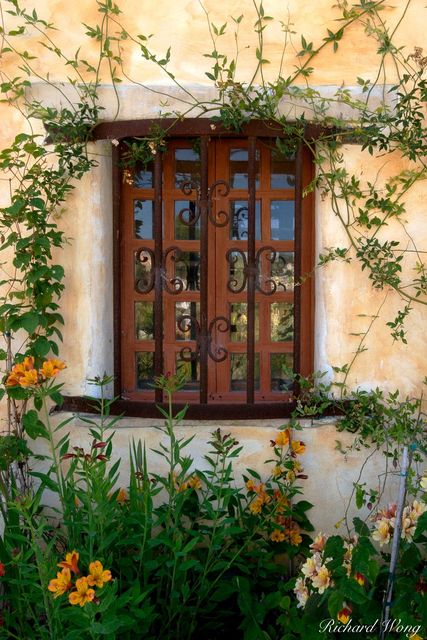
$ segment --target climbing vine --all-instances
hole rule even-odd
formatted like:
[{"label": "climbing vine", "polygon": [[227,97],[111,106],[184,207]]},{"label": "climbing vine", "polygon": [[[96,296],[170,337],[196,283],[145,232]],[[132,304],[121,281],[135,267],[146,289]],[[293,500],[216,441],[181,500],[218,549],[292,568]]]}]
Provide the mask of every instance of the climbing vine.
[{"label": "climbing vine", "polygon": [[[62,341],[59,299],[63,290],[64,268],[53,260],[52,250],[63,246],[65,240],[57,213],[80,178],[97,163],[88,149],[92,129],[102,117],[102,107],[98,95],[101,82],[108,80],[116,95],[116,118],[121,112],[119,84],[124,80],[158,94],[164,118],[206,117],[236,132],[255,117],[276,124],[287,134],[285,150],[283,140],[277,142],[282,151],[293,151],[302,143],[310,147],[317,175],[306,191],[318,190],[344,228],[346,241],[342,246],[324,248],[318,258],[318,268],[336,261],[359,262],[373,288],[384,291],[385,300],[392,290],[402,304],[394,317],[386,320],[395,341],[408,341],[405,322],[415,305],[427,305],[427,275],[424,253],[409,230],[405,200],[414,185],[426,178],[426,134],[424,105],[427,100],[426,58],[418,45],[411,53],[394,43],[394,36],[410,4],[408,0],[396,25],[392,30],[384,19],[385,0],[362,0],[354,4],[339,0],[335,8],[340,13],[335,30],[329,30],[316,42],[294,32],[290,19],[280,23],[283,35],[283,49],[275,81],[267,79],[266,68],[271,65],[265,54],[269,27],[278,20],[267,14],[262,0],[252,3],[257,16],[253,27],[257,35],[252,76],[245,81],[239,79],[239,64],[245,45],[241,40],[246,18],[243,14],[215,25],[203,4],[211,46],[205,57],[212,65],[205,75],[215,88],[214,98],[201,100],[173,73],[171,48],[161,55],[155,52],[151,34],[132,34],[124,25],[121,7],[111,0],[98,0],[99,24],[83,26],[87,36],[97,44],[98,60],[85,59],[81,48],[69,57],[57,43],[55,26],[15,0],[1,1],[1,56],[4,63],[13,60],[18,76],[1,70],[1,101],[18,110],[28,129],[0,153],[0,167],[10,190],[10,205],[1,209],[2,252],[14,253],[12,267],[4,265],[0,314],[5,346],[0,352],[7,369],[30,354],[41,361],[49,352],[58,353],[58,342]],[[368,41],[375,44],[379,62],[375,79],[358,78],[359,94],[342,87],[327,96],[309,83],[324,50],[339,55],[348,30],[356,23],[361,26]],[[368,155],[397,156],[404,168],[385,180],[364,181],[346,167],[343,145],[355,143]],[[62,84],[42,75],[33,52],[20,49],[20,37],[29,33],[35,34],[46,55],[63,63],[72,93]],[[155,127],[148,137],[130,143],[124,158],[128,169],[166,147],[167,128]],[[131,48],[163,74],[171,89],[153,88],[132,77],[126,65]],[[353,362],[366,348],[366,338],[379,314],[371,315],[352,362],[334,367],[336,383],[344,388]],[[32,80],[48,84],[65,106],[56,109],[32,98]],[[16,430],[25,409],[26,390],[9,388],[7,396],[11,406],[12,428]],[[231,29],[236,48],[233,56],[223,52],[222,44]],[[391,61],[397,79],[393,87],[387,84],[386,67]],[[389,229],[397,222],[400,238],[390,237]],[[293,51],[294,67],[288,70],[285,60]],[[318,124],[314,137],[308,124]],[[169,108],[172,100],[181,107]]]}]

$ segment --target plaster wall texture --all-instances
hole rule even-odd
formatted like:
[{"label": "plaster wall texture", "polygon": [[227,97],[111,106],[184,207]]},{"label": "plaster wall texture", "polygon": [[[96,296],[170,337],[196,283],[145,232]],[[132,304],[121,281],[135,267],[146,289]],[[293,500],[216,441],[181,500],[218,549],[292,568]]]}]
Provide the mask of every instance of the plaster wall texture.
[{"label": "plaster wall texture", "polygon": [[[65,291],[61,305],[65,320],[64,343],[60,352],[68,367],[62,375],[67,395],[81,395],[91,391],[86,379],[113,369],[113,338],[111,148],[109,141],[89,144],[89,152],[97,157],[98,166],[81,180],[59,215],[69,242],[57,257],[66,270]],[[361,338],[355,334],[366,331],[374,315],[380,314],[366,340],[367,351],[357,357],[348,380],[352,387],[372,388],[378,385],[391,391],[399,387],[404,394],[418,394],[426,372],[425,311],[417,308],[408,319],[408,345],[394,344],[385,323],[393,318],[401,304],[394,292],[374,290],[359,265],[336,262],[316,273],[315,369],[332,375],[332,368],[352,361]],[[123,20],[134,33],[153,33],[152,46],[157,53],[172,45],[172,71],[200,100],[212,98],[212,89],[204,76],[209,64],[202,54],[210,49],[205,14],[197,0],[183,0],[178,4],[167,0],[127,0]],[[309,476],[306,482],[307,498],[315,504],[313,518],[318,528],[330,531],[333,519],[341,517],[363,460],[362,454],[352,453],[346,460],[334,449],[337,433],[332,421],[305,422],[301,437],[307,444],[304,465]],[[352,88],[354,96],[357,75],[373,79],[378,69],[378,57],[360,27],[354,25],[336,55],[324,49],[318,61],[311,82],[326,94],[342,84]],[[170,94],[169,109],[182,106],[180,93],[135,53],[125,52],[128,76],[149,86],[121,85],[119,119],[158,117],[161,110],[157,89]],[[81,23],[94,24],[99,18],[94,2],[68,5],[65,12],[63,0],[38,0],[38,14],[59,27],[58,36],[69,56],[82,43],[87,60],[96,60],[96,45],[84,38]],[[204,2],[213,22],[220,25],[230,16],[246,15],[241,27],[244,46],[241,53],[240,78],[247,80],[253,73],[256,41],[252,26],[255,19],[251,2],[228,0],[220,5],[213,0]],[[238,464],[238,474],[250,465],[261,471],[260,461],[269,457],[268,444],[280,422],[259,421],[224,425],[244,446],[244,453]],[[329,0],[307,3],[290,0],[288,4],[294,30],[319,43],[327,28],[336,29],[337,15]],[[353,144],[343,148],[347,168],[366,181],[375,179],[379,183],[404,166],[397,155],[387,160],[369,157]],[[341,223],[332,213],[330,200],[316,193],[316,254],[327,247],[346,246],[346,239]],[[151,421],[126,418],[116,432],[116,452],[123,459],[126,478],[129,437],[144,438],[148,448],[154,447],[159,436]],[[73,100],[73,89],[68,86],[63,64],[54,56],[50,57],[38,43],[39,34],[28,32],[18,39],[20,46],[40,55],[43,62],[34,61],[34,72],[49,70],[52,81],[66,83],[60,89]],[[418,247],[427,249],[427,218],[424,214],[426,185],[420,182],[407,197],[408,227],[416,237]],[[420,0],[413,0],[396,34],[397,42],[407,46],[406,52],[424,41],[425,27],[419,17],[422,7]],[[266,70],[267,78],[278,75],[284,36],[278,21],[266,39],[266,56],[273,61]],[[27,125],[17,111],[0,104],[1,131],[0,141],[3,146]],[[216,425],[205,423],[185,423],[181,433],[196,433],[189,452],[197,461],[201,460],[209,434]],[[45,104],[66,104],[66,96],[59,97],[55,87],[34,83],[31,92]],[[117,105],[112,87],[105,84],[99,89],[104,121],[114,117]],[[87,443],[87,428],[77,417],[68,425],[73,445]],[[287,22],[289,12],[279,0],[264,3],[267,12]],[[368,484],[377,485],[382,458],[375,458],[369,467]],[[402,7],[385,9],[384,16],[392,27],[398,23]],[[296,52],[290,44],[284,55],[284,68],[292,69]],[[0,182],[0,203],[8,203],[9,190],[7,182]],[[224,52],[231,54],[234,46],[232,36],[224,39]],[[406,242],[401,227],[390,225],[385,233],[395,233]],[[282,108],[291,116],[300,107],[286,104]],[[394,69],[387,69],[387,82],[394,83]],[[7,74],[13,71],[7,58],[3,69]],[[351,435],[340,434],[340,439],[350,443]],[[296,51],[300,48],[299,36],[294,36]],[[3,402],[1,417],[5,426],[5,406]],[[159,462],[153,457],[154,469],[158,469]]]},{"label": "plaster wall texture", "polygon": [[[303,490],[303,495],[296,499],[308,500],[314,505],[308,514],[317,530],[332,534],[338,530],[345,534],[345,524],[341,520],[349,504],[348,521],[351,525],[353,515],[364,518],[370,515],[366,509],[356,510],[352,501],[353,483],[358,481],[361,465],[370,452],[361,453],[354,451],[345,456],[335,448],[336,440],[340,441],[344,448],[351,444],[353,437],[350,433],[337,433],[334,419],[327,418],[320,420],[305,420],[301,421],[302,431],[295,432],[294,437],[306,442],[306,452],[299,458],[309,479],[298,481]],[[209,453],[208,441],[212,432],[219,426],[223,433],[231,433],[244,448],[233,464],[235,482],[239,485],[243,483],[242,476],[247,468],[257,471],[263,479],[267,479],[274,465],[264,463],[273,456],[269,441],[275,438],[282,423],[278,420],[255,421],[246,420],[237,425],[229,421],[205,421],[201,423],[186,420],[175,429],[177,438],[195,437],[186,451],[194,460],[191,469],[203,470],[209,468],[203,457]],[[167,446],[167,436],[157,428],[163,424],[162,420],[129,418],[124,417],[115,430],[112,463],[121,457],[119,486],[127,487],[129,483],[130,466],[128,456],[129,446],[132,440],[141,440],[147,451],[149,472],[153,474],[168,473],[167,468],[162,458],[150,450],[159,448],[159,441]],[[369,487],[383,491],[384,504],[397,500],[398,475],[391,474],[384,489],[384,458],[382,452],[376,452],[368,461],[364,469],[363,480]],[[59,440],[68,430],[71,434],[72,446],[79,446],[88,451],[87,424],[77,417],[63,412],[53,418],[53,424],[72,418],[63,430],[54,434]],[[35,453],[47,453],[44,441],[38,441],[35,446]],[[41,470],[43,466],[35,460],[33,470]]]}]

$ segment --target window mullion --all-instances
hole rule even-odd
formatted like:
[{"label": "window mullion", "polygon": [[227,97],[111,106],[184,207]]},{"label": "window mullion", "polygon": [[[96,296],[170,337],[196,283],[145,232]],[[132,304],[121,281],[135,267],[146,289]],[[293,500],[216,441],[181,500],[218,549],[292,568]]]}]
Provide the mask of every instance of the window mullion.
[{"label": "window mullion", "polygon": [[199,354],[200,360],[200,404],[207,404],[208,384],[208,274],[208,251],[209,231],[208,226],[209,222],[208,213],[208,150],[209,138],[202,135],[200,152],[201,170],[200,193],[200,304],[200,350]]},{"label": "window mullion", "polygon": [[248,140],[248,233],[247,252],[248,256],[247,273],[247,404],[254,404],[255,332],[255,302],[256,268],[255,243],[256,227],[255,213],[256,203],[256,138],[251,136]]},{"label": "window mullion", "polygon": [[[163,237],[162,192],[162,154],[158,152],[155,156],[154,163],[154,211],[153,234],[155,245],[154,259],[155,267],[155,274],[154,333],[155,348],[154,361],[154,370],[155,378],[163,374],[163,284],[162,280],[163,266]],[[156,388],[155,393],[155,398],[156,402],[163,402],[163,394],[162,389]]]}]

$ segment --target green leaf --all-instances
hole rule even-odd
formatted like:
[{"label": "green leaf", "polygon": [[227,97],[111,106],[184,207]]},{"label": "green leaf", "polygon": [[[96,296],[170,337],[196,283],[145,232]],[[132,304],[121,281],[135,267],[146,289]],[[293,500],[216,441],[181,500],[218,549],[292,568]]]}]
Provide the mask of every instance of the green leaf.
[{"label": "green leaf", "polygon": [[37,313],[31,312],[23,314],[20,318],[21,326],[30,334],[34,333],[39,324],[39,317]]},{"label": "green leaf", "polygon": [[23,423],[24,429],[27,434],[31,439],[35,439],[39,437],[48,438],[48,433],[44,424],[40,420],[38,414],[35,410],[29,410],[23,417]]},{"label": "green leaf", "polygon": [[344,601],[343,595],[338,591],[334,591],[330,596],[328,600],[328,610],[331,617],[335,620],[337,617],[338,612],[342,610]]}]

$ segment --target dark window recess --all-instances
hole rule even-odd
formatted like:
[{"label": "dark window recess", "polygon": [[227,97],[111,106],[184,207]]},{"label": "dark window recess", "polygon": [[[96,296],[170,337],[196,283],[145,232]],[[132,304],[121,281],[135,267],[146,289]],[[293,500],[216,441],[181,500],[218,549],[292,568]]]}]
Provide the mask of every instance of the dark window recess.
[{"label": "dark window recess", "polygon": [[187,402],[191,405],[205,408],[207,417],[227,413],[225,406],[251,406],[275,403],[282,408],[292,393],[291,370],[309,375],[312,367],[313,331],[312,278],[299,279],[313,268],[313,220],[311,199],[302,200],[302,192],[313,176],[308,153],[303,149],[288,158],[276,151],[275,139],[255,136],[215,138],[204,134],[197,138],[176,137],[168,140],[167,149],[146,166],[137,166],[132,179],[123,180],[116,197],[117,225],[121,240],[116,253],[116,288],[120,289],[116,321],[116,362],[120,361],[120,371],[116,372],[119,395],[134,407],[138,401],[145,408],[163,400],[161,391],[153,389],[153,380],[161,374],[180,372],[185,380],[184,388],[175,396],[177,403]]}]

